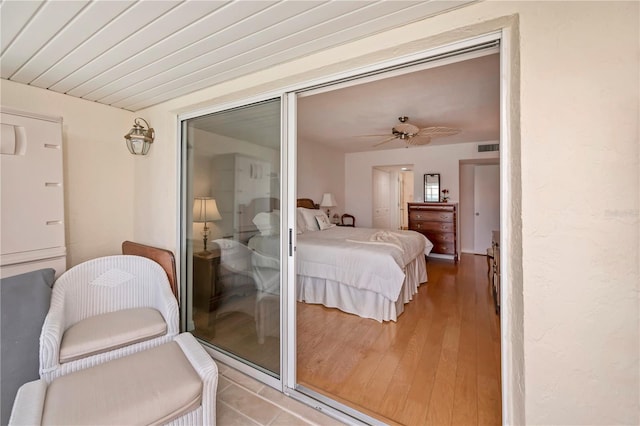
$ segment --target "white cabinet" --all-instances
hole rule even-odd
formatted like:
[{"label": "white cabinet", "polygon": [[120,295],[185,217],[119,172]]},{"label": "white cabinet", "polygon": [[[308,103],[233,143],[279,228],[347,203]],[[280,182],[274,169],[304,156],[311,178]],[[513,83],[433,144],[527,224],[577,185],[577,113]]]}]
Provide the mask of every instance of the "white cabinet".
[{"label": "white cabinet", "polygon": [[0,161],[1,183],[0,195],[1,209],[0,265],[3,277],[46,267],[53,267],[59,276],[66,268],[66,259],[64,213],[62,132],[62,118],[47,117],[3,108],[0,111],[2,132]]},{"label": "white cabinet", "polygon": [[256,228],[252,222],[252,218],[242,218],[243,207],[248,205],[256,199],[271,197],[271,164],[264,160],[244,155],[234,153],[213,156],[211,164],[212,176],[211,184],[212,196],[216,201],[222,219],[216,223],[224,237],[232,237],[239,241],[245,241]]}]

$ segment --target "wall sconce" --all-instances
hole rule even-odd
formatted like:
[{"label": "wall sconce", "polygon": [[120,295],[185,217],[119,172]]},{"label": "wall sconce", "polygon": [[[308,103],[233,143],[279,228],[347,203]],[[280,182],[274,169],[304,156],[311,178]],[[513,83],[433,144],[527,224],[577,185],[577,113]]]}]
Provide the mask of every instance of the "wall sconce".
[{"label": "wall sconce", "polygon": [[[148,122],[141,118],[136,118],[134,121],[134,127],[124,136],[128,149],[132,155],[145,155],[148,153],[151,143],[153,143],[155,134],[154,129],[149,126]],[[146,124],[147,128],[140,124],[139,120],[143,121]]]},{"label": "wall sconce", "polygon": [[222,219],[217,207],[215,199],[208,197],[195,197],[193,209],[193,221],[197,223],[204,223],[204,227],[202,232],[204,247],[204,251],[207,252],[207,242],[210,231],[207,225],[207,222],[217,221]]}]

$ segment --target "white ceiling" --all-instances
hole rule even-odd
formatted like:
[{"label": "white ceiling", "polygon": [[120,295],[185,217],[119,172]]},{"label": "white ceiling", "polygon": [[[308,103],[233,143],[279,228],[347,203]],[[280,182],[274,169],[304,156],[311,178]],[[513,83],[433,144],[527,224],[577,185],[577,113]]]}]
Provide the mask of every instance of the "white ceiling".
[{"label": "white ceiling", "polygon": [[35,1],[4,0],[0,4],[0,74],[2,78],[134,111],[228,80],[434,15],[470,3],[474,0],[370,1],[183,1],[171,0],[155,1],[109,0]]},{"label": "white ceiling", "polygon": [[[372,146],[391,136],[391,129],[400,123],[398,117],[409,116],[408,122],[419,127],[443,126],[456,128],[461,131],[456,135],[432,139],[429,145],[471,142],[499,141],[500,115],[500,67],[499,53],[486,55],[437,66],[423,70],[400,75],[300,98],[298,102],[298,139],[303,142],[322,143],[345,152],[356,152],[399,148],[408,146],[403,140],[396,139],[376,147]],[[367,137],[362,135],[379,135]]]},{"label": "white ceiling", "polygon": [[[326,145],[343,152],[358,152],[408,147],[403,140],[396,139],[376,147],[372,146],[391,135],[391,128],[399,124],[398,117],[409,116],[409,122],[419,127],[446,126],[461,129],[456,135],[432,139],[429,146],[454,143],[498,141],[500,136],[499,127],[500,59],[494,48],[464,56],[437,61],[419,67],[418,72],[410,68],[392,71],[393,76],[382,74],[342,85],[330,86],[320,93],[303,93],[298,99],[297,117],[298,143],[313,143]],[[190,124],[204,131],[275,148],[280,146],[280,103],[276,100],[193,119]]]}]

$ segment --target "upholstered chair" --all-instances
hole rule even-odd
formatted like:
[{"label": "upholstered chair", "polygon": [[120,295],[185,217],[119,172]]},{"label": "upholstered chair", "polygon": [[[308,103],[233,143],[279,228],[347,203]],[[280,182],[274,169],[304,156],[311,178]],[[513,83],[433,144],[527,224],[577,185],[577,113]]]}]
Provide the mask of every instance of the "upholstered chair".
[{"label": "upholstered chair", "polygon": [[49,383],[57,377],[171,341],[179,332],[179,315],[177,301],[173,294],[165,270],[157,263],[141,256],[118,255],[94,259],[75,266],[64,273],[54,283],[50,308],[45,319],[40,339],[40,377]]}]

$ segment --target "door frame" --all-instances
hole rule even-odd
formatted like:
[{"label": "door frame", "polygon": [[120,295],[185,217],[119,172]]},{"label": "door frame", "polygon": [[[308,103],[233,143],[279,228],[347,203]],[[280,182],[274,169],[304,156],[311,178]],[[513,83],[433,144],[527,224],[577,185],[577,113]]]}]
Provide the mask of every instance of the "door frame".
[{"label": "door frame", "polygon": [[[282,160],[281,164],[282,178],[281,200],[288,202],[287,217],[281,221],[282,231],[288,232],[295,228],[296,134],[295,96],[300,93],[322,85],[331,85],[347,79],[363,78],[367,75],[396,67],[409,66],[413,63],[438,55],[448,53],[485,42],[500,41],[500,163],[501,277],[501,348],[502,416],[503,424],[519,424],[524,422],[524,345],[522,279],[521,165],[520,161],[519,52],[517,21],[503,22],[504,26],[471,38],[461,38],[473,31],[459,32],[458,41],[408,55],[399,57],[292,85],[255,96],[218,104],[214,101],[206,107],[179,114],[177,120],[181,153],[179,172],[180,204],[180,226],[184,233],[185,210],[183,180],[186,147],[181,136],[182,122],[187,119],[281,96],[283,108],[282,120],[283,126]],[[283,277],[281,299],[281,367],[280,381],[233,359],[227,359],[212,351],[214,357],[312,407],[352,424],[376,424],[380,422],[359,412],[313,392],[302,392],[296,388],[295,378],[296,348],[296,306],[295,291],[292,285],[295,281],[295,231],[292,236],[293,251],[280,259],[286,259],[287,277]],[[186,271],[181,267],[181,294],[186,294]],[[181,235],[177,243],[183,256],[185,251]],[[283,237],[283,256],[287,248]]]}]

